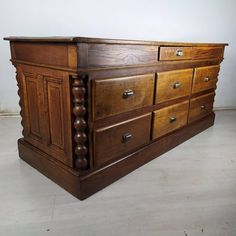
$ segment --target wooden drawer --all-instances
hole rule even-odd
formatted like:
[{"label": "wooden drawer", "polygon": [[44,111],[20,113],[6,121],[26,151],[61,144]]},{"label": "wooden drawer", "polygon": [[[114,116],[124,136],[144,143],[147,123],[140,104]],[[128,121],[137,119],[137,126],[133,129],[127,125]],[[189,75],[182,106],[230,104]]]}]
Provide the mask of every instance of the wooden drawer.
[{"label": "wooden drawer", "polygon": [[[158,46],[141,45],[137,45],[105,44],[98,44],[94,43],[88,45],[87,57],[85,58],[79,56],[78,64],[82,67],[111,67],[135,65],[156,63],[158,54]],[[83,52],[84,49],[82,45],[79,45],[79,50]]]},{"label": "wooden drawer", "polygon": [[218,66],[212,66],[195,68],[194,73],[193,85],[192,89],[192,93],[195,93],[210,89],[214,88],[214,89],[216,88],[217,78],[219,72],[220,66],[216,65]]},{"label": "wooden drawer", "polygon": [[195,60],[208,59],[214,58],[221,59],[223,58],[224,48],[224,47],[203,46],[202,46],[198,47],[160,47],[160,52],[159,59],[160,61],[177,60],[184,60],[191,59]]},{"label": "wooden drawer", "polygon": [[189,102],[190,101],[184,101],[184,102],[154,111],[153,124],[152,139],[155,139],[164,135],[172,131],[181,127],[182,126],[186,125],[187,121]]},{"label": "wooden drawer", "polygon": [[94,165],[98,166],[115,158],[122,154],[126,153],[150,142],[150,138],[151,118],[151,113],[147,114],[121,123],[120,123],[107,127],[96,130],[94,136]]},{"label": "wooden drawer", "polygon": [[161,72],[157,74],[156,92],[155,103],[159,103],[173,99],[190,95],[191,91],[193,73],[193,69],[186,69],[184,70],[180,70],[165,72]]},{"label": "wooden drawer", "polygon": [[97,80],[94,81],[93,88],[93,96],[92,100],[93,108],[93,116],[94,120],[106,117],[125,112],[135,109],[151,105],[153,104],[154,82],[155,74],[147,74],[145,75],[141,75],[126,77]]},{"label": "wooden drawer", "polygon": [[160,47],[160,52],[159,59],[160,61],[175,60],[181,60],[192,59],[192,47]]},{"label": "wooden drawer", "polygon": [[188,122],[190,123],[203,117],[207,115],[212,112],[214,100],[215,93],[209,93],[211,94],[204,95],[190,100],[190,105]]}]

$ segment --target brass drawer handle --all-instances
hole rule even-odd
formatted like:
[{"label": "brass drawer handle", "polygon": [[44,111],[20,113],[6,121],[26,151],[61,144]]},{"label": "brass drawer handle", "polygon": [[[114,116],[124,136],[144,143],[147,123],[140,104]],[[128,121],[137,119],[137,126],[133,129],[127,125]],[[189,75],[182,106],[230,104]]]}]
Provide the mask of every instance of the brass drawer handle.
[{"label": "brass drawer handle", "polygon": [[134,91],[133,91],[129,89],[127,91],[126,89],[123,93],[123,98],[127,98],[133,95],[134,95]]},{"label": "brass drawer handle", "polygon": [[176,121],[177,119],[177,118],[173,116],[174,117],[170,117],[169,119],[169,122],[172,123]]},{"label": "brass drawer handle", "polygon": [[211,79],[209,77],[205,77],[204,80],[204,82],[207,82]]},{"label": "brass drawer handle", "polygon": [[181,49],[177,49],[176,52],[176,56],[183,56],[184,54],[182,50]]},{"label": "brass drawer handle", "polygon": [[178,82],[175,82],[173,85],[173,89],[176,89],[180,87],[182,85]]},{"label": "brass drawer handle", "polygon": [[205,110],[206,109],[206,105],[201,105],[200,109],[201,107],[201,110]]},{"label": "brass drawer handle", "polygon": [[133,135],[129,133],[125,134],[122,136],[122,141],[125,143],[129,141],[131,139]]}]

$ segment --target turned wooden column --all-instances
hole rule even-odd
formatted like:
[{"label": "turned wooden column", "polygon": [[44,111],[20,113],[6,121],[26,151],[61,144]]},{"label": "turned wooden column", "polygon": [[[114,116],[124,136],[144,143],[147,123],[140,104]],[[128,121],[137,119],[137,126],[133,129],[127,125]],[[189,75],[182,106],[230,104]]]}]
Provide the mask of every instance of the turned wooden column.
[{"label": "turned wooden column", "polygon": [[18,103],[20,107],[21,124],[22,126],[22,134],[24,138],[25,132],[24,127],[25,127],[24,123],[23,112],[24,105],[23,104],[23,96],[22,91],[23,93],[22,85],[22,81],[20,80],[22,80],[21,76],[22,76],[20,72],[19,72],[16,67],[16,78],[18,90],[17,92],[19,97],[19,103]]},{"label": "turned wooden column", "polygon": [[75,134],[74,136],[75,146],[74,150],[75,154],[75,158],[74,163],[75,169],[80,170],[86,169],[88,166],[87,153],[87,149],[86,145],[87,137],[85,130],[87,126],[87,124],[84,117],[85,117],[86,112],[85,101],[85,96],[86,92],[85,83],[86,76],[82,76],[74,77],[73,75],[72,79],[73,79],[72,85],[73,103],[73,113],[75,118],[74,123]]}]

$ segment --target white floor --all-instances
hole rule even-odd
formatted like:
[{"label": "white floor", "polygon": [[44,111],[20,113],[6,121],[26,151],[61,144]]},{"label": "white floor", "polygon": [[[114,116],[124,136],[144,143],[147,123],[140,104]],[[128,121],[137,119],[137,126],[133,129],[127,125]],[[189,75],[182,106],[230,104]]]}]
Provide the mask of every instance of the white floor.
[{"label": "white floor", "polygon": [[215,126],[202,133],[137,170],[84,201],[80,201],[75,198],[18,158],[16,141],[21,135],[20,117],[0,117],[0,236],[6,236],[13,235],[36,236],[40,235],[71,236],[147,236],[236,236],[236,111],[221,111],[217,113]]}]

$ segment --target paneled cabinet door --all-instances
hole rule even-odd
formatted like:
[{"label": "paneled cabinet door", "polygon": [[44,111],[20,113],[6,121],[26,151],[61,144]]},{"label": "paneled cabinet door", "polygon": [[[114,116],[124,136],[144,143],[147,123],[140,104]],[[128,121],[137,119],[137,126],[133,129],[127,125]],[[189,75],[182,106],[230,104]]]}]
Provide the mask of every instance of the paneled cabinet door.
[{"label": "paneled cabinet door", "polygon": [[23,113],[24,130],[23,131],[24,136],[28,141],[32,141],[32,143],[39,142],[45,145],[46,141],[47,130],[43,121],[45,117],[43,107],[44,102],[43,93],[43,80],[41,76],[37,76],[34,74],[27,71],[17,72],[17,79],[20,86],[21,101]]},{"label": "paneled cabinet door", "polygon": [[71,116],[69,96],[69,79],[65,73],[47,70],[47,72],[38,68],[29,66],[18,68],[18,81],[20,89],[22,113],[24,126],[24,130],[23,132],[25,140],[26,140],[43,151],[49,154],[60,161],[70,166],[73,164],[72,159],[71,127]]}]

